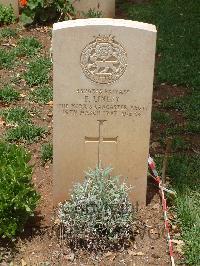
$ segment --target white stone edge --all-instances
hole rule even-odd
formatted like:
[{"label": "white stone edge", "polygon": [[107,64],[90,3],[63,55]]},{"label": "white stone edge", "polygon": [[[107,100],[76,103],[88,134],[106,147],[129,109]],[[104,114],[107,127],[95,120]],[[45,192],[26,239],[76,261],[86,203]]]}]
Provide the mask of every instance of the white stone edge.
[{"label": "white stone edge", "polygon": [[55,23],[53,26],[53,31],[61,30],[67,28],[77,27],[92,26],[110,26],[123,27],[132,28],[149,31],[157,33],[156,27],[155,25],[141,22],[128,20],[119,19],[103,18],[92,18],[90,19],[81,19],[71,20]]}]

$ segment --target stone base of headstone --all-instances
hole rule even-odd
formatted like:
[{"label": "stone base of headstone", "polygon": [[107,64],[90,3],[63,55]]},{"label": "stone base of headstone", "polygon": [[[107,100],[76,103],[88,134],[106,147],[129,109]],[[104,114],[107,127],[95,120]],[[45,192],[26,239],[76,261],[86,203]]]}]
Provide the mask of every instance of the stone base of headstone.
[{"label": "stone base of headstone", "polygon": [[84,14],[87,14],[89,10],[101,11],[102,13],[102,17],[107,18],[114,18],[115,16],[115,0],[77,0],[74,4],[75,9],[78,11],[78,15],[81,17],[84,17]]},{"label": "stone base of headstone", "polygon": [[7,6],[11,5],[13,8],[15,16],[18,17],[19,15],[19,9],[18,0],[0,0],[0,4]]}]

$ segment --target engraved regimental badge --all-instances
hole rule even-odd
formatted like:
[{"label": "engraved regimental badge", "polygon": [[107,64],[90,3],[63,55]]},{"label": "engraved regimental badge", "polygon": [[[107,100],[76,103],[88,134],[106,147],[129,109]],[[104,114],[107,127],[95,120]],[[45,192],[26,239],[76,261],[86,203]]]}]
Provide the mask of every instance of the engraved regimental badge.
[{"label": "engraved regimental badge", "polygon": [[87,78],[97,83],[104,84],[108,84],[113,82],[119,79],[124,73],[126,69],[127,65],[127,55],[125,50],[122,45],[117,42],[114,37],[110,35],[108,36],[103,35],[99,35],[95,40],[87,45],[82,52],[81,57],[81,66],[83,71]]}]

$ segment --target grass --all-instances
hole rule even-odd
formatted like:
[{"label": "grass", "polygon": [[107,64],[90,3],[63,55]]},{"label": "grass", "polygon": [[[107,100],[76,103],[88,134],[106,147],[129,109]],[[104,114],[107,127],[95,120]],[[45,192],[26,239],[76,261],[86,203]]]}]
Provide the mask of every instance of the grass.
[{"label": "grass", "polygon": [[15,38],[19,35],[18,34],[16,29],[8,28],[4,28],[0,30],[0,39],[4,38],[8,39],[6,38]]},{"label": "grass", "polygon": [[159,56],[159,60],[157,74],[157,80],[159,83],[164,82],[198,88],[200,81],[200,48],[199,50],[200,43],[200,39],[197,37],[199,32],[199,18],[200,8],[199,1],[195,0],[156,0],[146,4],[141,4],[135,5],[121,1],[122,8],[127,12],[129,19],[155,24],[158,30],[157,49]]},{"label": "grass", "polygon": [[181,126],[177,126],[173,128],[169,128],[167,131],[168,134],[182,134],[180,133],[189,134],[199,134],[200,132],[200,111],[199,113],[200,107],[200,91],[196,89],[192,89],[188,95],[182,97],[170,99],[166,101],[163,103],[163,107],[167,110],[174,110],[178,111],[182,113],[185,119],[184,124]]},{"label": "grass", "polygon": [[53,145],[50,143],[45,143],[47,144],[43,144],[41,148],[41,156],[42,164],[45,165],[45,163],[49,162],[48,161],[52,162],[53,160]]},{"label": "grass", "polygon": [[30,143],[39,141],[47,132],[44,128],[38,126],[32,125],[25,124],[18,126],[15,128],[8,129],[5,137],[6,141],[13,142],[26,142]]},{"label": "grass", "polygon": [[172,143],[171,147],[173,151],[184,150],[188,148],[189,148],[189,144],[181,137],[179,136],[177,136],[172,139]]},{"label": "grass", "polygon": [[[155,24],[158,30],[157,47],[158,63],[157,67],[156,80],[158,84],[162,83],[182,85],[189,88],[185,96],[170,99],[164,102],[162,108],[167,112],[172,110],[182,114],[182,120],[178,125],[171,124],[166,131],[166,135],[175,135],[172,142],[172,149],[176,152],[186,151],[191,146],[180,135],[200,134],[200,92],[199,88],[200,80],[200,48],[200,41],[198,37],[199,33],[199,20],[200,6],[198,1],[194,0],[189,1],[185,0],[156,0],[141,4],[133,4],[120,0],[121,4],[129,19]],[[200,157],[191,153],[187,155],[178,155],[170,157],[169,161],[168,174],[171,178],[171,187],[176,190],[177,196],[174,202],[175,205],[181,232],[181,237],[185,244],[185,260],[187,265],[200,265],[200,229],[200,207],[199,203],[200,195],[200,184],[199,180],[200,166]],[[153,119],[158,123],[167,123],[167,117],[160,112],[153,113]]]},{"label": "grass", "polygon": [[20,96],[20,93],[13,89],[10,85],[8,85],[4,86],[1,90],[0,88],[0,101],[8,104],[10,103],[18,100]]},{"label": "grass", "polygon": [[175,109],[182,112],[186,118],[192,121],[197,121],[197,123],[200,119],[200,111],[199,113],[200,107],[200,91],[198,90],[192,90],[190,94],[182,97],[170,99],[166,101],[163,103],[163,107],[167,109],[171,109],[173,110]]},{"label": "grass", "polygon": [[199,134],[200,132],[200,123],[190,121],[188,122],[187,122],[183,124],[179,125],[175,125],[174,127],[170,127],[166,129],[166,135],[171,136],[181,134]]},{"label": "grass", "polygon": [[18,46],[16,50],[18,56],[26,56],[31,57],[37,54],[42,47],[42,46],[38,40],[36,38],[32,37],[24,37],[23,39],[22,37],[18,43]]},{"label": "grass", "polygon": [[44,58],[33,59],[30,63],[27,71],[24,75],[24,77],[26,81],[29,86],[34,86],[46,84],[49,82],[50,76],[50,72],[52,64],[49,58],[48,58],[42,57]]},{"label": "grass", "polygon": [[0,111],[0,115],[2,116],[6,123],[12,124],[19,125],[27,123],[30,124],[31,122],[31,117],[29,113],[26,108],[18,107],[14,107],[16,108],[3,109],[5,110]]},{"label": "grass", "polygon": [[181,225],[182,234],[182,238],[185,243],[185,249],[186,263],[189,265],[200,265],[200,254],[199,250],[200,246],[200,238],[198,237],[200,234],[200,204],[199,206],[200,194],[199,172],[200,166],[200,156],[183,155],[179,155],[170,158],[169,163],[168,170],[168,174],[172,177],[172,181],[171,186],[176,190],[177,194],[175,201],[179,224]]},{"label": "grass", "polygon": [[160,124],[170,124],[172,123],[172,119],[170,115],[166,113],[158,111],[154,111],[152,114],[152,119],[156,122]]},{"label": "grass", "polygon": [[53,100],[53,92],[52,88],[48,87],[49,86],[45,86],[37,88],[31,92],[29,96],[29,100],[40,104],[46,104],[51,101]]},{"label": "grass", "polygon": [[7,50],[3,48],[0,48],[0,69],[4,69],[3,68],[7,69],[11,69],[15,64],[16,56],[15,49]]}]

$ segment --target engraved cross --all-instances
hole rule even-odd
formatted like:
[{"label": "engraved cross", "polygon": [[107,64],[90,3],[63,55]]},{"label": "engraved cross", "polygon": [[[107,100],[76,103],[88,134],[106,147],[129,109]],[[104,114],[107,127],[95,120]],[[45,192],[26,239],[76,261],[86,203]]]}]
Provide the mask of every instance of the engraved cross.
[{"label": "engraved cross", "polygon": [[98,167],[100,167],[101,159],[103,151],[103,143],[117,143],[118,139],[118,135],[117,137],[103,137],[103,127],[104,123],[108,120],[97,120],[99,124],[98,123],[99,136],[97,137],[85,137],[85,143],[98,143]]}]

